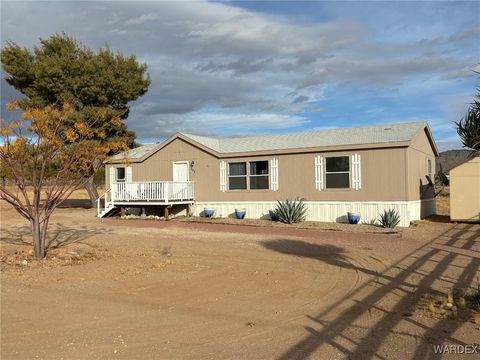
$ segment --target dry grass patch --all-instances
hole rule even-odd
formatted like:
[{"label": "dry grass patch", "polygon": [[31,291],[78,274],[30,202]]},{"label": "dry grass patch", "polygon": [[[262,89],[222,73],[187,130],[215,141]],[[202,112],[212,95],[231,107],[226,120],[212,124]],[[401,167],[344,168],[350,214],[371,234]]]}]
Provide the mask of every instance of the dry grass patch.
[{"label": "dry grass patch", "polygon": [[466,290],[462,289],[456,289],[451,291],[447,294],[429,295],[425,296],[419,304],[420,309],[428,316],[433,318],[442,320],[446,319],[450,319],[462,321],[470,321],[480,326],[480,282],[475,290],[470,289]]},{"label": "dry grass patch", "polygon": [[8,249],[3,246],[0,255],[0,265],[2,271],[23,270],[40,268],[50,268],[62,266],[79,265],[92,262],[108,256],[108,250],[100,248],[96,246],[86,246],[79,244],[70,245],[65,248],[61,248],[49,250],[45,258],[39,260],[34,258],[33,249],[18,249],[18,247]]}]

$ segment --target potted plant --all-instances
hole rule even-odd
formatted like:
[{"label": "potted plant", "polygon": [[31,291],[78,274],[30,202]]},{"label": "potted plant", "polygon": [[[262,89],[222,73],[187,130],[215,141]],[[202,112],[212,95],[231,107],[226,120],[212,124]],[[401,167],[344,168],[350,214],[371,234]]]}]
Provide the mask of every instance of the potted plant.
[{"label": "potted plant", "polygon": [[246,209],[244,208],[240,208],[242,209],[235,209],[235,214],[237,219],[244,219],[246,214]]},{"label": "potted plant", "polygon": [[269,215],[272,221],[279,221],[279,217],[275,210],[269,210]]},{"label": "potted plant", "polygon": [[347,212],[348,223],[349,222],[351,224],[358,224],[360,220],[361,216],[360,213],[352,212]]},{"label": "potted plant", "polygon": [[211,208],[204,208],[204,216],[207,218],[212,218],[214,216],[215,210]]}]

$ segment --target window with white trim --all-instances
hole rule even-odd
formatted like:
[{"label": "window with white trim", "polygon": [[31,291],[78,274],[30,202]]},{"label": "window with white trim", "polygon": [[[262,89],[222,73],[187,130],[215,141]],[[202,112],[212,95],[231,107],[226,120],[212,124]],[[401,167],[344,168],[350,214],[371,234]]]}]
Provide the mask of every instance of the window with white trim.
[{"label": "window with white trim", "polygon": [[339,157],[326,157],[325,160],[325,189],[341,189],[350,187],[350,171],[349,156],[341,156]]},{"label": "window with white trim", "polygon": [[257,161],[253,162],[250,162],[250,169],[249,180],[250,189],[269,189],[269,178],[268,161]]},{"label": "window with white trim", "polygon": [[125,182],[126,180],[126,172],[124,167],[117,167],[115,173],[115,181],[118,182]]},{"label": "window with white trim", "polygon": [[432,172],[432,161],[431,159],[427,159],[427,174],[432,181],[433,181]]},{"label": "window with white trim", "polygon": [[228,163],[228,180],[229,190],[254,190],[269,189],[269,164],[267,160],[263,161],[240,162]]},{"label": "window with white trim", "polygon": [[228,178],[229,190],[238,190],[247,189],[247,162],[239,162],[237,163],[229,163],[229,168],[228,166],[229,171]]}]

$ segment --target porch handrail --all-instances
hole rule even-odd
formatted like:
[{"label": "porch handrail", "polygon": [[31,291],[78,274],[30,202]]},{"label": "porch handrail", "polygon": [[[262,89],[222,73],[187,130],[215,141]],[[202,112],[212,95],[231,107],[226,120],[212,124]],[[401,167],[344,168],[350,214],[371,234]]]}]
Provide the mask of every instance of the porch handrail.
[{"label": "porch handrail", "polygon": [[[108,198],[109,194],[111,199],[111,189],[107,189],[104,194],[103,194],[96,199],[97,207],[97,214],[100,218],[102,210],[107,208],[109,203],[110,205],[112,201],[112,200],[108,201]],[[101,204],[101,200],[104,199],[104,206],[102,209]]]},{"label": "porch handrail", "polygon": [[159,201],[167,203],[173,201],[194,200],[194,182],[192,181],[183,182],[175,181],[146,181],[144,182],[115,182],[111,183],[112,195],[112,201]]}]

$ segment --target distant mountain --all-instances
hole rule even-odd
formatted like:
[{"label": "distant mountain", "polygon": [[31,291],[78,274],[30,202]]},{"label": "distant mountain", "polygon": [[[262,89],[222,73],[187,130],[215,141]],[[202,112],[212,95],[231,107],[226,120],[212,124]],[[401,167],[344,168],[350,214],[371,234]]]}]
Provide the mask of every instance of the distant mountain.
[{"label": "distant mountain", "polygon": [[440,153],[436,160],[436,167],[437,171],[442,171],[448,174],[451,168],[452,168],[468,160],[468,158],[472,156],[472,150],[449,150]]}]

